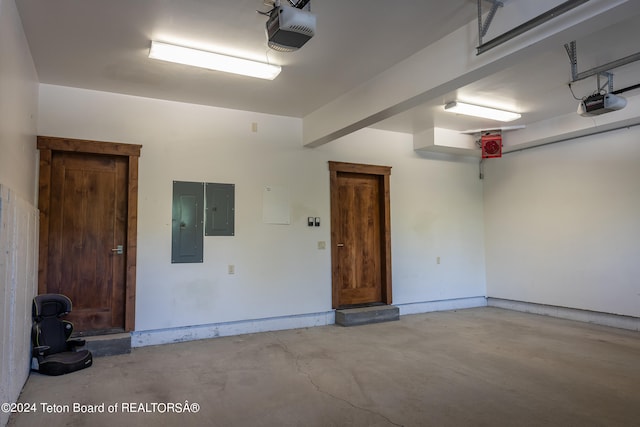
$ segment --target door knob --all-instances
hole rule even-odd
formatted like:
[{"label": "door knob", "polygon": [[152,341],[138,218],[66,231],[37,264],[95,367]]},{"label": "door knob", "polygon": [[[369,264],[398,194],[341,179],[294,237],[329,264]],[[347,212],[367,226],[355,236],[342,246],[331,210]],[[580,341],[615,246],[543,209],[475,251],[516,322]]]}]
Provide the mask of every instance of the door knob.
[{"label": "door knob", "polygon": [[344,243],[339,243],[338,242],[337,247],[344,247]]},{"label": "door knob", "polygon": [[123,254],[123,245],[117,245],[117,247],[112,249],[111,248],[112,253],[119,254]]}]

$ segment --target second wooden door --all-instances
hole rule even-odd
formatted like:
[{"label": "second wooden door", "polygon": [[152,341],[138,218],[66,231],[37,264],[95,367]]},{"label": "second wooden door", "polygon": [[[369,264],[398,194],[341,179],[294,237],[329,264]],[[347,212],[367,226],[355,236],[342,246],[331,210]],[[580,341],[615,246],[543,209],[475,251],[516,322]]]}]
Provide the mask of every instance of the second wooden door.
[{"label": "second wooden door", "polygon": [[[334,308],[346,307],[355,305],[379,303],[391,304],[390,259],[388,200],[388,167],[374,167],[373,171],[366,165],[357,165],[331,162],[332,171],[332,256]],[[379,174],[380,168],[387,173]]]}]

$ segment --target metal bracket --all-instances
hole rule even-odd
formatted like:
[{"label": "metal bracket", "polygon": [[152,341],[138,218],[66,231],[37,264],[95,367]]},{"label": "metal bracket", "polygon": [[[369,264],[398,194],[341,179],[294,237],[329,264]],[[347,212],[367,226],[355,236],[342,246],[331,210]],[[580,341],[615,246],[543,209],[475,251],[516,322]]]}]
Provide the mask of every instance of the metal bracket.
[{"label": "metal bracket", "polygon": [[564,45],[564,46],[569,58],[571,68],[572,82],[575,82],[578,73],[577,68],[577,51],[576,40],[571,42]]},{"label": "metal bracket", "polygon": [[[486,34],[499,7],[503,7],[504,5],[502,1],[494,0],[477,0],[478,14],[479,45],[482,45],[482,39]],[[482,1],[490,1],[492,4],[491,8],[484,22],[482,20]]]},{"label": "metal bracket", "polygon": [[[575,8],[591,0],[568,0],[563,3],[500,35],[484,43],[480,38],[480,43],[477,49],[477,56],[514,38],[534,28]],[[480,35],[482,35],[482,28],[485,26],[481,24],[481,7],[480,2],[483,0],[478,0],[479,22],[479,27]]]},{"label": "metal bracket", "polygon": [[[607,86],[607,91],[608,93],[613,92],[613,74],[609,72],[603,72],[597,74],[597,80],[598,92],[600,92],[605,88],[603,87]],[[605,83],[601,85],[600,79],[601,77],[605,77],[606,78],[606,82]]]},{"label": "metal bracket", "polygon": [[[611,70],[636,61],[640,61],[640,52],[626,56],[622,58],[602,65],[583,72],[578,72],[577,55],[577,48],[576,41],[573,41],[564,45],[566,51],[569,57],[571,67],[572,83],[596,75],[599,77],[601,75],[608,77],[610,92],[613,88],[612,83],[612,75],[609,70]],[[600,91],[600,83],[598,80],[598,88]]]}]

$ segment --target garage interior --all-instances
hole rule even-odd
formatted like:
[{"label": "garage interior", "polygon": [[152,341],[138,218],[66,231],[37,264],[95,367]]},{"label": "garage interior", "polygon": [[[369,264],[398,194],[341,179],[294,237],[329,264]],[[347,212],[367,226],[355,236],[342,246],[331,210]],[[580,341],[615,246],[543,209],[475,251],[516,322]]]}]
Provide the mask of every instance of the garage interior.
[{"label": "garage interior", "polygon": [[[1,403],[37,403],[38,413],[0,412],[0,425],[139,424],[298,425],[632,425],[638,416],[640,301],[640,187],[640,99],[639,4],[631,0],[497,0],[411,1],[398,5],[377,1],[142,1],[0,0],[0,282],[2,286]],[[31,300],[41,293],[69,293],[75,305],[68,317],[96,355],[91,368],[54,378],[31,371]],[[264,79],[154,59],[154,46],[163,44],[251,60],[278,74]],[[139,404],[197,402],[198,413],[138,413]],[[282,39],[287,21],[274,19],[277,10],[314,28],[303,38]],[[512,117],[479,118],[455,110],[468,104],[493,109]],[[370,314],[374,323],[342,327],[351,309]],[[113,414],[92,413],[102,403],[120,406]],[[74,403],[88,410],[74,413]]]}]

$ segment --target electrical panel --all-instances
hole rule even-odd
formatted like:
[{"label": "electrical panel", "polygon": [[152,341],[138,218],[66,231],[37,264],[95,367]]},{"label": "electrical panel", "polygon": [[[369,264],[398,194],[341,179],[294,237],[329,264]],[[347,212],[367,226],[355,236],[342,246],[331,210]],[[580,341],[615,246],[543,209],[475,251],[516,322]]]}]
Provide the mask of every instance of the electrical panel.
[{"label": "electrical panel", "polygon": [[203,242],[204,236],[233,236],[235,232],[235,184],[230,184],[173,181],[172,233],[172,242],[171,259],[172,263],[203,263]]},{"label": "electrical panel", "polygon": [[205,183],[206,202],[205,215],[205,236],[234,236],[235,185],[231,184],[211,183]]},{"label": "electrical panel", "polygon": [[203,263],[203,236],[204,188],[204,184],[196,182],[189,182],[173,181],[172,231],[172,244],[171,259],[172,263]]}]

